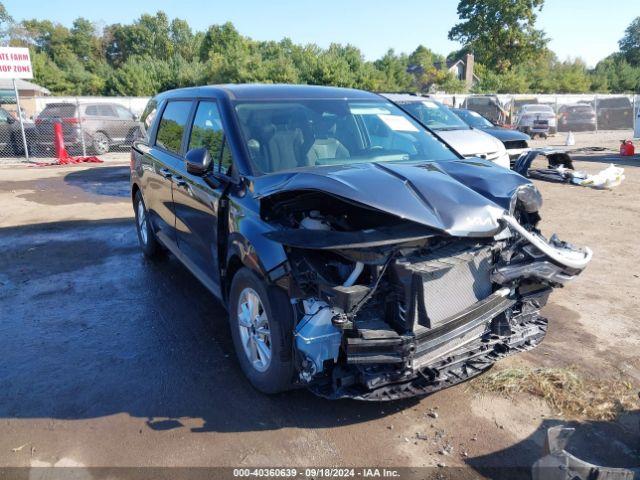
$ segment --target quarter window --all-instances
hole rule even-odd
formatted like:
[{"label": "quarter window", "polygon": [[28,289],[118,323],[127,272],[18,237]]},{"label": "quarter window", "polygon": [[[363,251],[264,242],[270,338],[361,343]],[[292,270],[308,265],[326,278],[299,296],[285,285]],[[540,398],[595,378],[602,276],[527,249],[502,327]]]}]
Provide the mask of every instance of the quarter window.
[{"label": "quarter window", "polygon": [[170,101],[167,105],[162,114],[156,138],[156,145],[174,153],[179,153],[184,132],[185,127],[188,119],[191,107],[191,101]]},{"label": "quarter window", "polygon": [[114,107],[120,120],[132,120],[133,116],[132,112],[127,109],[126,108],[119,105],[117,105]]}]

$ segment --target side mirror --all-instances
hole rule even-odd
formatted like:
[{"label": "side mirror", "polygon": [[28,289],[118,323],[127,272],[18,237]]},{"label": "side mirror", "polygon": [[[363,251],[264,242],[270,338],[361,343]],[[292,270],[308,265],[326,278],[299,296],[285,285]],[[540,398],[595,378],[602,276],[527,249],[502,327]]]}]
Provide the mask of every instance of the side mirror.
[{"label": "side mirror", "polygon": [[211,158],[207,148],[202,147],[200,148],[192,149],[185,155],[187,172],[192,174],[201,176],[205,174],[211,165]]},{"label": "side mirror", "polygon": [[7,120],[6,120],[8,124],[12,124],[16,122],[17,121],[13,116],[9,115],[7,115]]}]

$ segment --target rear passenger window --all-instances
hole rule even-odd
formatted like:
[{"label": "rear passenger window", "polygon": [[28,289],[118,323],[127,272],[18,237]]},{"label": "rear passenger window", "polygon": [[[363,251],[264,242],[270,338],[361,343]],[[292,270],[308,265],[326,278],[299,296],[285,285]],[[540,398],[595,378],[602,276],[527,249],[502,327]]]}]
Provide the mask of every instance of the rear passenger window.
[{"label": "rear passenger window", "polygon": [[162,114],[156,138],[156,145],[175,153],[179,153],[182,139],[191,108],[191,101],[170,101],[167,105]]},{"label": "rear passenger window", "polygon": [[[189,143],[188,150],[204,147],[208,149],[216,172],[220,171],[220,163],[222,156],[224,133],[222,126],[220,113],[215,102],[204,101],[199,103],[194,120]],[[228,157],[225,161],[230,162]]]},{"label": "rear passenger window", "polygon": [[86,115],[98,116],[98,110],[97,106],[93,105],[89,105],[91,106],[87,106],[85,110]]}]

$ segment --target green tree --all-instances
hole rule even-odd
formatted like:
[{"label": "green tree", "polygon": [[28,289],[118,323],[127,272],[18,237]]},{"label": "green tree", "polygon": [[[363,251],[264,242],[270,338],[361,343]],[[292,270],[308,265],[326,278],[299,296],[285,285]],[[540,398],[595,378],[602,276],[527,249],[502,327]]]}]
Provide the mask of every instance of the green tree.
[{"label": "green tree", "polygon": [[0,1],[0,42],[2,42],[2,45],[6,45],[10,40],[10,34],[14,21],[11,15],[7,11],[3,3]]},{"label": "green tree", "polygon": [[548,41],[545,37],[544,32],[535,28],[537,13],[543,6],[544,0],[460,0],[457,9],[458,16],[462,21],[453,27],[448,34],[449,39],[461,42],[465,48],[474,52],[477,61],[494,70],[503,73],[513,67],[535,58],[543,51]]},{"label": "green tree", "polygon": [[106,34],[108,39],[106,51],[109,62],[116,66],[120,65],[132,56],[143,56],[147,55],[166,60],[174,54],[174,44],[172,43],[169,23],[167,15],[161,10],[154,15],[144,14],[136,21],[130,25],[115,24],[108,27]]},{"label": "green tree", "polygon": [[583,93],[589,91],[591,83],[585,63],[579,59],[574,60],[568,60],[560,63],[553,69],[553,75],[556,79],[557,93]]},{"label": "green tree", "polygon": [[80,17],[75,20],[71,29],[69,39],[72,50],[85,65],[93,63],[100,60],[102,56],[101,47],[101,42],[96,33],[96,27],[92,22],[84,18]]},{"label": "green tree", "polygon": [[640,91],[640,66],[636,67],[629,64],[622,53],[618,52],[609,56],[598,63],[591,74],[591,90],[597,92],[627,93]]},{"label": "green tree", "polygon": [[381,72],[381,90],[392,91],[410,91],[415,89],[413,76],[407,72],[408,64],[408,57],[405,55],[396,55],[393,49],[390,49],[382,58],[374,62],[375,68]]},{"label": "green tree", "polygon": [[640,66],[640,16],[635,18],[627,28],[626,28],[624,37],[619,42],[620,51],[624,56],[628,63],[634,66]]}]

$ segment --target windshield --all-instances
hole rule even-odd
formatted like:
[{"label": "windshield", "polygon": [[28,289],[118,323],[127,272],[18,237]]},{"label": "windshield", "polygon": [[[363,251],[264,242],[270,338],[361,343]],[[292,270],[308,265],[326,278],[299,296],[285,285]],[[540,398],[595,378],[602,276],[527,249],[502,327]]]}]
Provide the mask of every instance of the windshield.
[{"label": "windshield", "polygon": [[440,161],[457,159],[455,154],[402,110],[390,103],[382,101],[351,101],[343,99],[319,99],[270,102],[261,101],[235,102],[235,108],[246,146],[255,171],[269,173],[298,168],[331,165],[346,165],[369,162],[383,162]]},{"label": "windshield", "polygon": [[402,108],[412,114],[428,127],[434,130],[448,130],[469,129],[468,125],[465,123],[445,106],[434,101],[428,100],[422,100],[424,101],[407,103],[402,104]]},{"label": "windshield", "polygon": [[457,115],[469,125],[476,128],[492,128],[495,126],[493,124],[477,112],[469,110],[453,110]]}]

